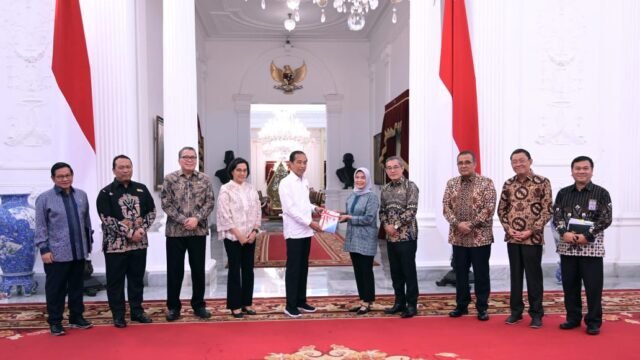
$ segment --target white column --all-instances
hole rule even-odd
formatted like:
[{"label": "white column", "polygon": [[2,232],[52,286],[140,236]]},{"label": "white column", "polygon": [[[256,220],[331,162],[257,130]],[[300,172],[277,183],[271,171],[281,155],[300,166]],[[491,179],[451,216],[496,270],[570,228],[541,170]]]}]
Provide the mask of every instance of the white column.
[{"label": "white column", "polygon": [[[196,60],[195,5],[194,0],[163,0],[163,78],[164,136],[164,174],[178,170],[178,151],[186,145],[198,149],[197,116],[197,81]],[[211,259],[210,240],[207,236],[205,274],[211,281],[215,281],[215,277],[210,276],[215,265],[215,260]],[[190,283],[189,276],[185,276],[186,285]],[[163,270],[158,262],[158,271]],[[184,270],[190,271],[187,263]],[[215,287],[210,283],[209,291]],[[159,250],[158,255],[165,252]],[[163,255],[161,262],[165,259]]]},{"label": "white column", "polygon": [[250,124],[251,116],[250,112],[253,95],[247,94],[234,94],[233,99],[235,103],[236,119],[237,129],[236,127],[237,141],[237,149],[234,155],[238,157],[242,157],[249,161],[251,152],[251,143]]},{"label": "white column", "polygon": [[[326,167],[327,171],[326,198],[326,207],[332,209],[341,209],[344,203],[341,195],[342,191],[339,181],[335,175],[335,170],[341,167],[342,154],[337,146],[329,146],[327,149],[327,162]],[[327,116],[327,143],[339,144],[342,143],[341,139],[340,122],[342,121],[343,105],[344,96],[339,94],[329,94],[325,96]]]},{"label": "white column", "polygon": [[[140,168],[147,165],[139,162],[139,138],[137,84],[136,29],[136,18],[135,3],[125,0],[104,1],[82,1],[81,6],[91,68],[96,146],[96,180],[98,189],[113,181],[112,160],[117,155],[124,154],[131,158],[134,168],[134,179],[139,182]],[[96,254],[100,252],[100,246],[94,246],[93,266],[96,273],[105,273],[104,257]],[[100,244],[102,240],[102,233],[99,227],[95,227],[94,243]]]},{"label": "white column", "polygon": [[140,169],[138,147],[138,119],[136,53],[136,21],[135,3],[127,0],[116,0],[112,1],[82,1],[83,19],[87,41],[91,66],[92,86],[94,106],[94,120],[96,139],[97,171],[97,181],[99,188],[113,180],[112,160],[116,155],[125,154],[131,158],[134,166],[134,178]]},{"label": "white column", "polygon": [[448,226],[441,216],[442,208],[441,204],[442,196],[447,179],[451,177],[453,160],[452,147],[447,143],[452,143],[451,126],[450,121],[444,121],[451,118],[451,100],[439,77],[439,69],[441,34],[441,17],[440,2],[433,3],[429,1],[411,1],[410,6],[410,75],[410,134],[409,145],[410,177],[420,189],[420,198],[418,208],[419,243],[416,259],[418,266],[449,266],[450,247],[447,243]]},{"label": "white column", "polygon": [[195,12],[194,0],[163,0],[163,69],[164,129],[165,133],[164,144],[164,170],[165,174],[178,169],[178,151],[185,146],[198,147],[197,128],[197,88],[196,65]]}]

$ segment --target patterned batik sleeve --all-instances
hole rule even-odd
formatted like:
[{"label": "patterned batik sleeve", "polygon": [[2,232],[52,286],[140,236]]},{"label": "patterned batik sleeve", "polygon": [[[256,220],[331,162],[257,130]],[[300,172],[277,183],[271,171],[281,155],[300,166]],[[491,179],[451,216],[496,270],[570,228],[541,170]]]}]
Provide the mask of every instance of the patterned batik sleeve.
[{"label": "patterned batik sleeve", "polygon": [[586,235],[591,238],[591,241],[597,235],[602,232],[611,225],[612,221],[612,204],[611,199],[609,194],[607,190],[602,189],[603,193],[598,200],[598,212],[597,217],[595,220],[594,226],[591,232]]},{"label": "patterned batik sleeve", "polygon": [[564,199],[565,193],[564,189],[561,189],[556,196],[555,202],[553,205],[553,221],[561,238],[567,230],[566,215],[564,209]]},{"label": "patterned batik sleeve", "polygon": [[473,228],[481,224],[487,223],[491,221],[496,207],[496,191],[492,180],[487,178],[485,182],[482,186],[481,196],[479,204],[480,210],[477,215],[476,219],[471,222]]},{"label": "patterned batik sleeve", "polygon": [[508,215],[511,207],[510,198],[510,194],[509,187],[507,181],[503,186],[498,206],[497,213],[499,220],[505,231],[508,235],[510,227]]},{"label": "patterned batik sleeve", "polygon": [[550,182],[547,178],[543,183],[543,192],[541,200],[540,198],[541,211],[539,216],[534,222],[531,229],[535,232],[543,232],[545,226],[551,218],[552,214],[552,190]]},{"label": "patterned batik sleeve", "polygon": [[112,210],[108,196],[107,190],[102,189],[98,195],[97,210],[104,227],[112,234],[121,237],[125,237],[129,239],[132,237],[134,230],[130,220],[124,219],[120,222]]},{"label": "patterned batik sleeve", "polygon": [[417,186],[412,182],[408,182],[406,197],[406,207],[404,211],[399,215],[399,219],[402,225],[408,225],[412,223],[415,219],[417,214],[418,203],[419,197],[419,190]]},{"label": "patterned batik sleeve", "polygon": [[454,186],[454,180],[449,180],[447,184],[443,198],[443,215],[447,221],[451,226],[457,226],[459,222],[456,217],[453,206],[453,199],[455,191]]},{"label": "patterned batik sleeve", "polygon": [[177,204],[177,200],[173,188],[174,183],[170,180],[168,175],[164,180],[161,193],[160,195],[161,199],[161,206],[166,215],[174,221],[179,224],[183,224],[186,218],[178,209]]}]

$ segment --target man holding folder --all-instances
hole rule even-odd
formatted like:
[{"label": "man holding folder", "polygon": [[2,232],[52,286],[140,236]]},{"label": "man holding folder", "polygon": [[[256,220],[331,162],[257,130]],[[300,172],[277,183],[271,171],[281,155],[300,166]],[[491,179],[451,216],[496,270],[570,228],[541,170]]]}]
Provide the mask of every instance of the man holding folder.
[{"label": "man holding folder", "polygon": [[604,230],[612,224],[612,208],[610,195],[606,189],[591,182],[593,171],[593,160],[586,156],[579,156],[572,161],[571,170],[575,183],[560,190],[557,195],[554,205],[554,223],[561,239],[557,246],[557,251],[561,256],[561,266],[565,306],[567,313],[566,322],[560,324],[560,328],[566,330],[579,327],[582,319],[581,283],[584,282],[588,310],[584,320],[587,327],[586,332],[590,335],[599,335],[602,322],[603,259],[605,252],[603,243],[604,235]]}]

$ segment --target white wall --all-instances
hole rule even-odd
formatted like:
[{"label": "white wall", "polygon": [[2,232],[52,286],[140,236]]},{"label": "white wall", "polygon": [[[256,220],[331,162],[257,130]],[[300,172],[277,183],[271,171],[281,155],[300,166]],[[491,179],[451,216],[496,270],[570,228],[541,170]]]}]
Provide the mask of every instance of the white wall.
[{"label": "white wall", "polygon": [[[590,155],[595,161],[594,182],[607,187],[612,195],[614,211],[614,224],[606,233],[607,263],[611,271],[623,272],[622,265],[640,263],[640,249],[635,239],[640,223],[640,192],[625,184],[639,176],[637,167],[628,165],[629,156],[638,152],[637,138],[640,133],[639,119],[640,77],[637,65],[640,61],[639,45],[640,31],[637,20],[640,16],[640,5],[633,1],[556,1],[518,2],[503,0],[490,2],[467,2],[477,81],[483,174],[493,178],[498,189],[512,173],[509,162],[509,154],[514,148],[523,147],[530,151],[534,160],[534,171],[551,179],[554,192],[571,183],[569,163],[576,155]],[[430,174],[420,187],[437,193],[436,199],[441,198],[447,172],[451,177],[456,150],[448,151],[451,131],[449,120],[450,105],[443,102],[442,86],[437,74],[439,64],[440,12],[439,5],[411,2],[411,6],[425,15],[426,25],[414,24],[418,32],[412,34],[412,56],[418,63],[412,63],[412,79],[417,78],[411,89],[412,104],[420,103],[427,104],[418,112],[411,111],[414,118],[423,116],[427,124],[423,134],[414,134],[413,140],[430,139],[439,141],[425,141],[427,161],[424,165]],[[496,219],[496,242],[492,251],[492,265],[508,263],[505,247],[502,242],[503,232]],[[440,250],[426,256],[427,262],[436,263],[446,257],[445,249],[438,244],[444,240],[425,238],[426,244]],[[552,238],[548,233],[544,262],[555,262],[557,258]],[[440,217],[438,204],[433,200],[428,210]],[[435,151],[452,166],[427,154]],[[415,46],[413,36],[420,36],[423,47]],[[437,132],[435,139],[430,137],[433,131]]]},{"label": "white wall", "polygon": [[[327,102],[327,96],[338,95],[344,97],[335,116],[335,106],[328,106],[327,141],[332,144],[327,150],[327,180],[329,189],[339,189],[335,170],[343,166],[342,155],[346,152],[352,152],[356,160],[355,166],[369,164],[371,160],[369,118],[368,78],[368,44],[363,42],[299,42],[292,40],[293,48],[288,50],[283,47],[284,42],[264,41],[208,41],[207,46],[207,56],[206,117],[207,171],[210,175],[224,166],[223,155],[225,150],[234,150],[236,156],[250,158],[250,128],[247,104],[255,103],[274,104],[319,104]],[[307,78],[302,84],[304,88],[288,96],[273,88],[274,83],[270,76],[270,65],[273,60],[280,67],[288,63],[295,69],[305,61],[308,68]],[[244,99],[241,105],[233,101],[235,97]],[[216,177],[216,191],[219,185]],[[322,164],[309,164],[318,167]]]}]

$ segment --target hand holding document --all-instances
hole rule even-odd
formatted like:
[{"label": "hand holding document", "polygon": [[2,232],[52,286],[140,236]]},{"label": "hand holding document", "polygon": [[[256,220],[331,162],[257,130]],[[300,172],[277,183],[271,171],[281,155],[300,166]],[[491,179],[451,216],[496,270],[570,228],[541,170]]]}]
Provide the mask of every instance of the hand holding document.
[{"label": "hand holding document", "polygon": [[335,233],[337,229],[340,216],[340,213],[332,210],[323,209],[321,216],[320,223],[319,221],[320,226],[324,232]]},{"label": "hand holding document", "polygon": [[575,233],[584,235],[588,233],[590,229],[594,226],[594,222],[580,219],[571,218],[568,223],[568,225],[567,230]]}]

